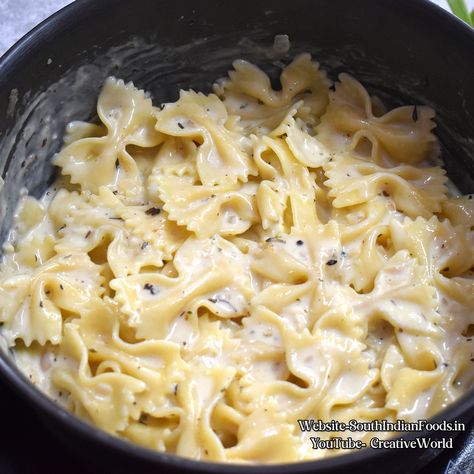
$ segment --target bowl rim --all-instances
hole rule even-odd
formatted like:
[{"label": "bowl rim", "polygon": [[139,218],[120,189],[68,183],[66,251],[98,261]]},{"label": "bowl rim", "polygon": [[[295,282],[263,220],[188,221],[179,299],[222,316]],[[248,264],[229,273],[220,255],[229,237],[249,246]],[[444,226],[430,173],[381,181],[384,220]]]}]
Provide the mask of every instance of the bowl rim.
[{"label": "bowl rim", "polygon": [[[148,463],[163,464],[173,468],[185,469],[196,472],[243,474],[254,472],[265,474],[305,473],[319,469],[339,469],[356,466],[382,457],[388,449],[377,449],[365,448],[358,451],[314,460],[309,460],[287,463],[257,464],[244,464],[195,460],[164,452],[155,451],[106,432],[71,413],[50,398],[32,383],[27,378],[14,363],[12,358],[4,350],[0,350],[0,378],[2,382],[8,384],[39,414],[50,416],[95,444],[110,449],[119,451],[129,458],[137,458]],[[0,57],[0,89],[8,78],[8,72],[14,73],[24,54],[40,49],[45,42],[60,34],[66,25],[80,21],[87,12],[100,11],[125,0],[75,0],[48,17],[24,35]],[[404,8],[424,9],[424,14],[436,18],[452,30],[450,34],[463,35],[474,44],[474,29],[430,0],[396,0],[398,6],[403,4]],[[445,420],[454,420],[466,414],[469,408],[474,408],[474,386],[461,397],[428,420],[432,423],[439,423]],[[429,431],[409,432],[390,439],[396,440],[401,438],[409,440],[428,435]],[[395,8],[395,0],[383,0],[389,7]]]}]

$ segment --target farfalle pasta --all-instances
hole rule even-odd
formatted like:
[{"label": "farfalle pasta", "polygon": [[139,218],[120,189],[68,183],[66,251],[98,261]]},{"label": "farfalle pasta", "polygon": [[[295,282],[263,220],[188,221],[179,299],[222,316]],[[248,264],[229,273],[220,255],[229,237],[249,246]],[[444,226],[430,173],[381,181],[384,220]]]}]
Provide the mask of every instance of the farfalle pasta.
[{"label": "farfalle pasta", "polygon": [[[68,126],[64,147],[53,160],[62,174],[40,201],[26,196],[18,207],[15,228],[5,246],[0,272],[0,329],[20,367],[37,386],[70,411],[107,432],[154,450],[201,460],[246,463],[271,463],[318,459],[342,452],[314,448],[297,420],[413,421],[434,415],[466,392],[474,384],[474,199],[448,193],[446,174],[440,164],[433,109],[423,106],[404,106],[390,110],[353,78],[343,73],[334,85],[308,54],[300,55],[281,72],[281,90],[273,90],[269,77],[259,67],[237,60],[228,78],[218,81],[210,95],[184,90],[176,102],[155,107],[146,93],[110,77],[99,94],[96,124],[73,122]],[[352,437],[368,442],[373,432],[351,432]],[[325,431],[316,434],[323,440],[348,434]]]}]

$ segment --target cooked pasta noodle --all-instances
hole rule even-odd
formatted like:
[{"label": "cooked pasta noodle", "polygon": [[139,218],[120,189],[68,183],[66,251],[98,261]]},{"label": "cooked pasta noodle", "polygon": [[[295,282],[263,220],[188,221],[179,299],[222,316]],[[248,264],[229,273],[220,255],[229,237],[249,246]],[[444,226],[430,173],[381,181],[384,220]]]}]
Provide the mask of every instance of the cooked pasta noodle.
[{"label": "cooked pasta noodle", "polygon": [[[14,351],[18,364],[40,388],[71,411],[108,432],[152,449],[203,460],[262,463],[318,459],[338,452],[313,448],[306,433],[299,431],[297,419],[341,420],[415,420],[433,415],[461,396],[474,383],[474,278],[474,199],[448,195],[445,172],[440,165],[433,110],[424,106],[405,106],[389,110],[355,79],[343,73],[333,87],[326,75],[307,54],[297,57],[281,74],[281,90],[273,90],[268,75],[246,61],[236,61],[227,79],[217,83],[211,95],[182,90],[178,101],[156,108],[145,93],[113,77],[107,80],[97,102],[98,124],[70,123],[63,148],[53,160],[63,174],[41,200],[25,197],[18,208],[16,224],[6,245],[0,275],[0,315],[3,336]],[[367,441],[374,433],[358,432],[350,436]],[[320,439],[329,439],[339,433],[319,432]]]}]

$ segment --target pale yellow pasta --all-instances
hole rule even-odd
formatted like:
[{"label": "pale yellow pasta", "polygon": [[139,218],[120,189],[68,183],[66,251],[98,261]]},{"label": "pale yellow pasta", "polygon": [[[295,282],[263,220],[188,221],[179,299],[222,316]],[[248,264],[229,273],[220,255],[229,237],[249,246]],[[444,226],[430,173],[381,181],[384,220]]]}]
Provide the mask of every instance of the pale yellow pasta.
[{"label": "pale yellow pasta", "polygon": [[[281,73],[281,90],[274,90],[267,75],[254,65],[237,60],[228,78],[214,85],[214,95],[182,90],[178,101],[156,108],[144,92],[111,77],[106,81],[97,104],[99,124],[74,122],[68,127],[65,146],[53,160],[63,174],[40,201],[25,196],[20,204],[0,268],[0,317],[2,332],[20,367],[37,386],[74,413],[110,433],[149,448],[195,459],[245,463],[269,463],[319,459],[342,451],[313,449],[309,435],[326,440],[346,432],[301,432],[297,420],[418,420],[435,414],[465,393],[474,384],[474,226],[474,199],[449,194],[444,169],[431,165],[439,156],[433,110],[424,106],[406,106],[389,110],[353,78],[343,73],[332,91],[326,74],[307,54],[296,57]],[[374,433],[351,431],[350,436],[368,442]]]}]

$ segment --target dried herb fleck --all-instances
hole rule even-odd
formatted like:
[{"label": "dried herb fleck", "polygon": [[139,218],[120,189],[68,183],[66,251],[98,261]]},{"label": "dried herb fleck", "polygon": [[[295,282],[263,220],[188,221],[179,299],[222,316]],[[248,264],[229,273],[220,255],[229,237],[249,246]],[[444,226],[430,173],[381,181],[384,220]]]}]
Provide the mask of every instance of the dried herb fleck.
[{"label": "dried herb fleck", "polygon": [[157,288],[153,285],[149,283],[145,283],[145,284],[143,288],[148,291],[153,295],[155,295],[159,292],[158,288]]},{"label": "dried herb fleck", "polygon": [[156,207],[151,207],[153,208],[149,208],[146,212],[145,210],[145,214],[151,216],[155,216],[161,213],[161,209]]},{"label": "dried herb fleck", "polygon": [[149,244],[149,242],[145,241],[144,241],[141,246],[141,250],[144,250]]},{"label": "dried herb fleck", "polygon": [[337,262],[337,260],[335,259],[331,259],[327,261],[326,264],[326,265],[331,266],[336,264]]}]

